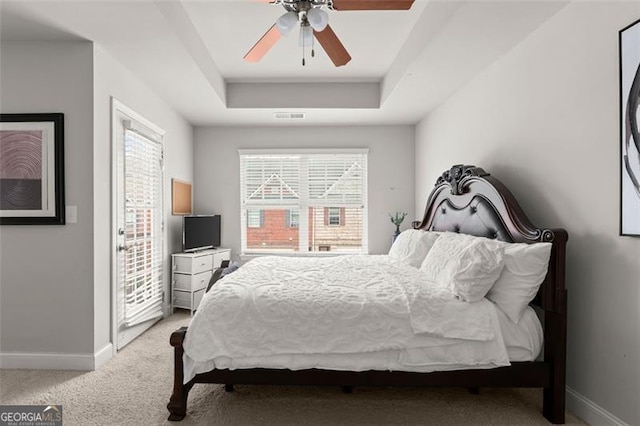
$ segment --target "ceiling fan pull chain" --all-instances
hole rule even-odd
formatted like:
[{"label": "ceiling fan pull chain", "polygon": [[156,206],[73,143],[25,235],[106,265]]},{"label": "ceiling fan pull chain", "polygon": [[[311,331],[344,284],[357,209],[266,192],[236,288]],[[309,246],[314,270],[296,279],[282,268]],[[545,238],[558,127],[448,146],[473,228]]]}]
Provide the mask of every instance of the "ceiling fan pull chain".
[{"label": "ceiling fan pull chain", "polygon": [[304,31],[304,27],[302,27],[301,26],[300,31],[302,38],[302,54],[303,52],[302,59],[302,65],[304,66],[306,65],[305,56],[305,42]]}]

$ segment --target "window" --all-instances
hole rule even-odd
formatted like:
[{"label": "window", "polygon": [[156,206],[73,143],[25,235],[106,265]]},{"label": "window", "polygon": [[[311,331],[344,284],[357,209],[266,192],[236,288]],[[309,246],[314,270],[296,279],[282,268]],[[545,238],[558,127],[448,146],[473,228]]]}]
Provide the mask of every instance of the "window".
[{"label": "window", "polygon": [[283,252],[306,254],[323,251],[347,253],[367,253],[367,150],[240,150],[242,253],[260,253]]},{"label": "window", "polygon": [[296,209],[291,209],[287,211],[288,215],[287,216],[287,226],[291,228],[298,228],[299,226],[299,211]]},{"label": "window", "polygon": [[332,226],[338,226],[342,224],[341,221],[341,211],[342,209],[338,207],[328,207],[326,213],[327,218],[326,221],[327,225]]},{"label": "window", "polygon": [[124,203],[123,244],[131,248],[122,252],[124,293],[123,306],[124,326],[129,327],[162,316],[163,298],[163,181],[163,172],[162,167],[163,149],[162,136],[151,132],[143,132],[131,122],[126,122],[124,133],[124,193],[122,198]]},{"label": "window", "polygon": [[260,228],[262,225],[262,213],[259,209],[256,209],[252,210],[247,210],[247,226],[251,228]]}]

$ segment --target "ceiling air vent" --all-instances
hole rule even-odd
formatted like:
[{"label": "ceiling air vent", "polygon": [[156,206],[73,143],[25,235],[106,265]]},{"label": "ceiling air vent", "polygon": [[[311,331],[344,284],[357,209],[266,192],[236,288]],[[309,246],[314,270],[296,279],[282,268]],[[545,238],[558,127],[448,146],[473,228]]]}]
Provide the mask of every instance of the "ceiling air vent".
[{"label": "ceiling air vent", "polygon": [[278,112],[274,113],[274,118],[277,119],[304,119],[305,117],[305,113],[301,112]]}]

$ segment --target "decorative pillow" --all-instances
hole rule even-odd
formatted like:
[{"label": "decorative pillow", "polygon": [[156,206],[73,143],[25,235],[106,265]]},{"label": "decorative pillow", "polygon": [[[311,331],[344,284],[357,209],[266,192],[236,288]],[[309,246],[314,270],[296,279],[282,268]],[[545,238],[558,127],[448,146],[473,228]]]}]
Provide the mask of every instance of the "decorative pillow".
[{"label": "decorative pillow", "polygon": [[448,288],[460,299],[467,302],[476,302],[485,297],[500,275],[504,266],[504,247],[495,241],[484,238],[473,237],[465,235],[447,232],[441,235],[435,242],[421,265],[420,270],[426,273],[429,280]]},{"label": "decorative pillow", "polygon": [[237,261],[232,261],[228,263],[228,264],[222,271],[220,278],[221,278],[233,272],[238,269],[239,269],[240,265]]},{"label": "decorative pillow", "polygon": [[417,268],[419,268],[429,251],[440,234],[439,233],[427,232],[419,230],[409,229],[402,232],[396,239],[390,249],[389,256],[397,260],[401,261]]},{"label": "decorative pillow", "polygon": [[486,296],[490,300],[494,302],[516,325],[520,320],[528,305],[534,298],[547,273],[552,243],[537,243],[531,244],[498,242],[504,246],[504,268],[501,275]]}]

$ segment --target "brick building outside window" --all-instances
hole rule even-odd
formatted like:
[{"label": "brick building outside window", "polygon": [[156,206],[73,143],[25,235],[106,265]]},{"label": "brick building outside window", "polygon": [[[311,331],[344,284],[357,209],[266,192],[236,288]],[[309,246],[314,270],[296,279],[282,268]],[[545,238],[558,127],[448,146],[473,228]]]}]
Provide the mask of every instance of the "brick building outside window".
[{"label": "brick building outside window", "polygon": [[243,204],[242,217],[242,252],[267,253],[272,252],[311,253],[324,251],[366,253],[366,152],[350,150],[346,152],[320,153],[272,153],[265,151],[245,155],[241,149],[241,187]]}]

